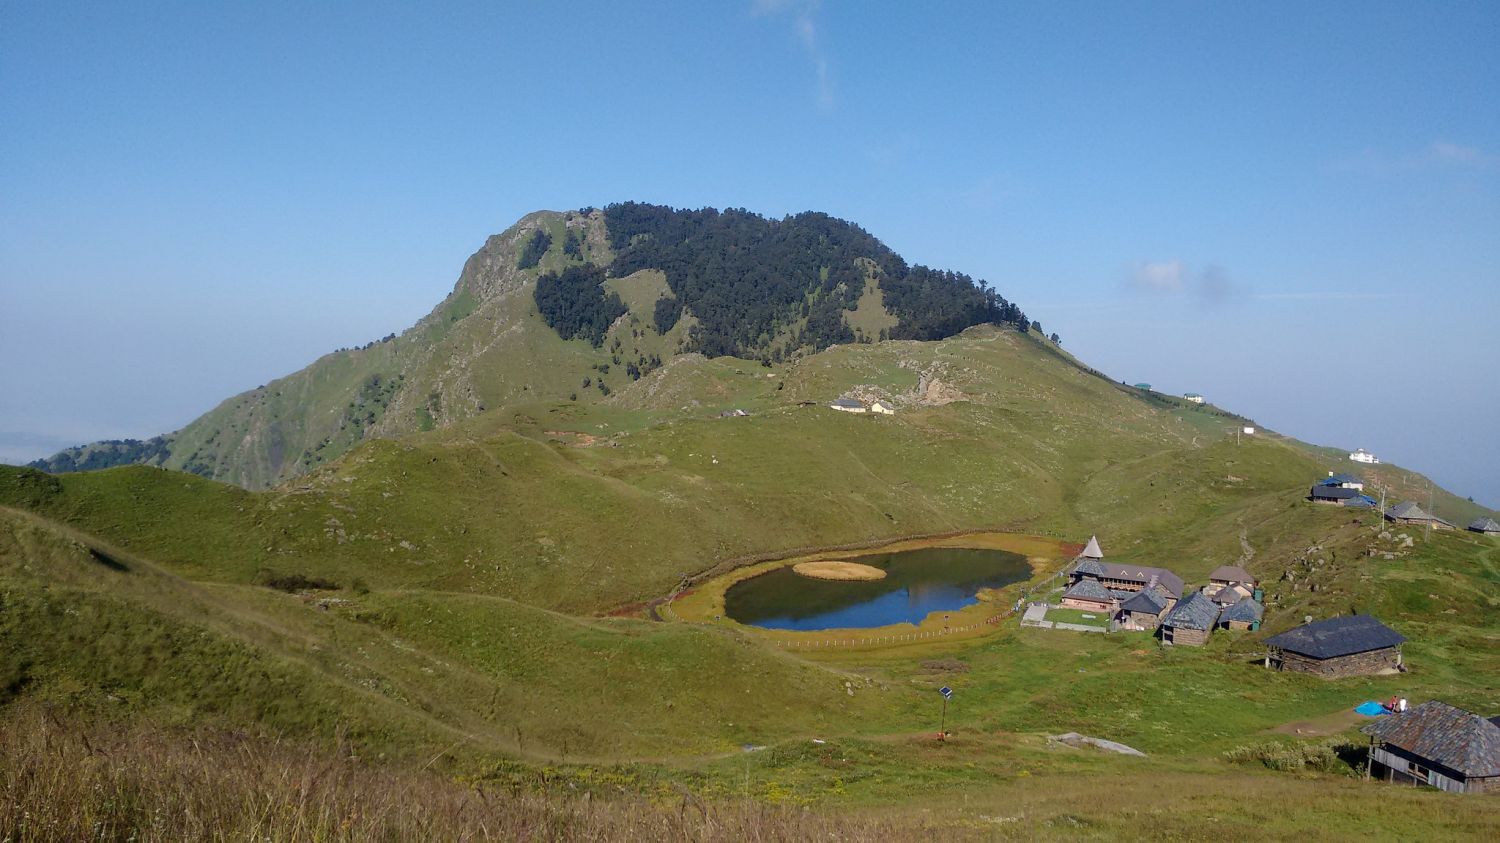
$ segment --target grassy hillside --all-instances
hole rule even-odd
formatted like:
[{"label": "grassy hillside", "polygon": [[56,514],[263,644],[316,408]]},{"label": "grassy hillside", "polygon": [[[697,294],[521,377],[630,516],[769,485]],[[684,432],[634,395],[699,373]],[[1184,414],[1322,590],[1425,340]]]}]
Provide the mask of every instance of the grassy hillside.
[{"label": "grassy hillside", "polygon": [[[1120,388],[1031,334],[979,327],[947,341],[844,345],[778,365],[687,354],[595,401],[539,397],[402,438],[365,441],[288,485],[259,492],[144,465],[60,476],[0,467],[0,657],[0,689],[11,715],[49,704],[80,718],[77,729],[117,729],[234,728],[359,751],[441,792],[455,779],[539,800],[570,831],[596,821],[571,798],[633,794],[692,805],[733,829],[729,800],[814,806],[816,817],[918,837],[918,810],[950,836],[1119,839],[1149,828],[1189,839],[1205,828],[1290,840],[1336,815],[1340,835],[1481,837],[1498,822],[1493,800],[1460,800],[1359,782],[1352,705],[1397,694],[1500,712],[1500,542],[1478,535],[1391,529],[1374,514],[1307,504],[1305,487],[1336,464],[1325,453],[1271,433],[1235,439],[1236,417]],[[722,563],[775,551],[975,528],[1000,528],[1077,541],[1097,532],[1111,558],[1168,566],[1195,583],[1220,564],[1241,564],[1261,576],[1269,602],[1262,632],[1216,635],[1208,648],[1163,650],[1145,634],[1087,635],[1003,624],[981,637],[880,648],[781,649],[770,638],[725,624],[648,623],[637,606]],[[1406,675],[1332,682],[1263,670],[1259,641],[1304,617],[1371,611],[1409,637]],[[1074,730],[1136,745],[1149,759],[1121,758],[1056,746],[1046,736]],[[824,406],[840,394],[891,401],[895,416],[849,416]],[[947,744],[932,741],[940,685],[956,688]],[[637,308],[660,289],[644,274],[621,290]],[[24,745],[0,746],[0,772],[28,769]],[[1382,465],[1380,483],[1425,490],[1423,478]],[[1438,512],[1458,521],[1458,502],[1438,495]]]},{"label": "grassy hillside", "polygon": [[198,584],[167,573],[144,558],[24,513],[5,509],[0,518],[0,693],[110,707],[110,702],[161,720],[260,726],[307,737],[344,736],[389,753],[451,744],[460,754],[493,753],[539,760],[720,752],[748,742],[825,728],[837,720],[862,717],[875,699],[846,693],[844,674],[791,659],[720,631],[652,625],[636,620],[578,620],[497,598],[430,592],[337,591],[288,594],[266,587]]},{"label": "grassy hillside", "polygon": [[[776,360],[856,339],[874,340],[883,333],[929,339],[944,337],[983,321],[1027,325],[1020,309],[962,275],[911,267],[859,227],[815,213],[774,221],[744,212],[686,211],[628,203],[598,210],[533,213],[485,243],[466,263],[453,291],[414,327],[358,348],[340,349],[285,377],[229,398],[179,431],[144,441],[94,443],[65,450],[35,466],[63,473],[128,464],[159,465],[254,489],[269,488],[328,463],[364,441],[444,428],[489,411],[549,401],[599,403],[688,350],[751,355]],[[589,265],[618,273],[604,284],[628,309],[610,325],[592,325],[587,336],[605,335],[598,346],[582,338],[564,340],[551,326],[576,316],[593,285],[547,297],[543,315],[535,295],[538,279]],[[669,327],[656,321],[657,300],[676,302],[679,318]]]},{"label": "grassy hillside", "polygon": [[[562,611],[593,613],[664,594],[683,578],[728,559],[786,549],[967,529],[999,528],[1070,537],[1107,532],[1110,550],[1159,561],[1191,577],[1259,551],[1261,559],[1292,550],[1328,518],[1348,517],[1302,505],[1305,488],[1326,470],[1307,450],[1270,435],[1234,440],[1230,421],[1210,413],[1160,408],[1041,349],[1043,342],[1015,332],[988,329],[939,343],[896,342],[838,347],[783,367],[684,356],[598,405],[563,401],[525,405],[401,441],[373,440],[288,487],[258,494],[144,466],[51,477],[32,471],[0,468],[0,502],[26,507],[142,553],[186,576],[243,585],[268,575],[300,574],[383,589],[434,589],[496,595]],[[899,408],[895,416],[856,416],[830,411],[822,403],[844,393],[886,398]],[[718,417],[727,408],[747,409],[749,417]]]}]

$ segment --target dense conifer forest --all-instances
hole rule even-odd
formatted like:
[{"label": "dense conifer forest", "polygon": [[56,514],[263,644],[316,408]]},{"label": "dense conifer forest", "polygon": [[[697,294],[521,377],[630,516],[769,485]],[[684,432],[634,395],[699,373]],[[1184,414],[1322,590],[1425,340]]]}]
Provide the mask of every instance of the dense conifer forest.
[{"label": "dense conifer forest", "polygon": [[608,271],[617,278],[647,268],[663,271],[674,296],[658,304],[654,321],[659,333],[671,329],[685,309],[698,319],[686,348],[713,356],[768,357],[802,347],[817,349],[856,340],[842,313],[857,307],[868,277],[879,279],[886,308],[900,320],[884,338],[929,340],[952,336],[973,325],[988,322],[1029,326],[1025,313],[994,291],[964,274],[908,265],[902,258],[857,225],[813,211],[775,220],[741,209],[682,210],[633,202],[606,206],[606,225],[616,257]]},{"label": "dense conifer forest", "polygon": [[586,264],[566,267],[561,273],[546,273],[539,277],[534,295],[538,309],[544,320],[566,340],[581,336],[595,346],[600,346],[611,323],[626,312],[626,307],[617,295],[607,291],[601,286],[605,278],[604,269]]}]

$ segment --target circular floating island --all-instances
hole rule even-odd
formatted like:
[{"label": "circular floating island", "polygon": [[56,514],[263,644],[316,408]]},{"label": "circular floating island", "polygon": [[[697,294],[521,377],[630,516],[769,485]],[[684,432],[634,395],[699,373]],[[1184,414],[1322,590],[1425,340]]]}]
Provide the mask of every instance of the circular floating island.
[{"label": "circular floating island", "polygon": [[799,575],[815,579],[839,581],[874,581],[884,579],[887,575],[887,571],[876,567],[855,562],[836,560],[819,560],[799,563],[793,566],[793,571]]}]

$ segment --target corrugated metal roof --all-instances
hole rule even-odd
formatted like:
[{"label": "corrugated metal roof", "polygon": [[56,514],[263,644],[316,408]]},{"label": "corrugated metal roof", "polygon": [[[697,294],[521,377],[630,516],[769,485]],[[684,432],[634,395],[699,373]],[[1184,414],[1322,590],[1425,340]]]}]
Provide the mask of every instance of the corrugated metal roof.
[{"label": "corrugated metal roof", "polygon": [[1344,500],[1355,498],[1361,495],[1360,490],[1338,486],[1333,486],[1320,484],[1312,487],[1309,496],[1315,499]]},{"label": "corrugated metal roof", "polygon": [[1406,641],[1404,637],[1369,615],[1354,615],[1328,619],[1300,626],[1267,639],[1265,643],[1269,646],[1317,659],[1327,659],[1395,646]]},{"label": "corrugated metal roof", "polygon": [[1438,701],[1429,701],[1401,714],[1385,717],[1363,728],[1365,734],[1470,777],[1500,776],[1500,727],[1481,716]]},{"label": "corrugated metal roof", "polygon": [[1179,602],[1163,620],[1161,625],[1169,627],[1203,630],[1211,630],[1218,619],[1220,608],[1200,592],[1196,592]]}]

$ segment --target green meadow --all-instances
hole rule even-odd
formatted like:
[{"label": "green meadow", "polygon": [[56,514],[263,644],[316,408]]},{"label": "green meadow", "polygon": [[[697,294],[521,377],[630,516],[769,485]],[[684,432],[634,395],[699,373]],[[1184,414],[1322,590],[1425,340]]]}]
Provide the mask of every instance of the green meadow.
[{"label": "green meadow", "polygon": [[[537,371],[577,370],[502,397],[481,389],[471,415],[438,401],[432,430],[361,439],[295,477],[256,491],[147,465],[59,476],[0,466],[0,701],[17,724],[40,710],[101,735],[159,733],[164,746],[229,733],[264,749],[225,755],[303,775],[280,752],[339,753],[363,775],[398,777],[442,806],[472,798],[541,810],[557,828],[678,829],[686,836],[796,836],[796,818],[855,837],[1076,838],[1335,837],[1485,837],[1500,824],[1500,804],[1360,781],[1354,704],[1401,694],[1500,714],[1500,541],[1475,535],[1390,528],[1368,513],[1306,503],[1307,485],[1348,461],[1269,431],[1236,438],[1239,416],[1125,388],[1090,372],[1036,335],[982,327],[945,341],[842,345],[780,364],[686,355],[588,400],[567,397],[599,358],[584,344],[521,331]],[[712,603],[658,616],[661,600],[779,557],[974,530],[1028,535],[1049,548],[1073,547],[1097,533],[1109,558],[1171,568],[1194,586],[1219,564],[1243,564],[1263,581],[1268,617],[1259,633],[1216,633],[1207,647],[1164,649],[1145,633],[1089,634],[1021,627],[1014,616],[977,633],[880,646],[793,648],[782,637],[712,619]],[[1260,640],[1304,618],[1369,611],[1408,637],[1406,675],[1330,681],[1264,670]],[[161,794],[191,791],[92,767],[81,749],[57,788],[88,782]],[[1426,493],[1425,479],[1391,465],[1364,472],[1394,499]],[[1061,746],[1047,738],[1073,730],[1145,751],[1144,760]],[[887,397],[894,416],[838,414],[825,403],[846,393]],[[0,777],[15,794],[32,750],[17,743],[0,762]],[[621,280],[620,295],[636,310],[661,293],[644,275]],[[1438,513],[1461,524],[1484,510],[1438,491]],[[940,743],[938,687],[955,689]],[[403,338],[354,355],[399,353]],[[1054,552],[1031,586],[1064,563]],[[243,819],[234,829],[287,828]],[[441,321],[413,328],[449,337]],[[347,836],[382,836],[368,823]]]}]

